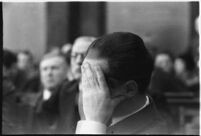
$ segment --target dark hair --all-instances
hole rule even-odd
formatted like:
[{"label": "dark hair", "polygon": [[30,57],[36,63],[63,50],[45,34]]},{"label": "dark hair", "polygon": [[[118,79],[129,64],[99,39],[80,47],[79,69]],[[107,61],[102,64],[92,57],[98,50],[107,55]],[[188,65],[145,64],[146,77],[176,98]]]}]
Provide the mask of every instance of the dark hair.
[{"label": "dark hair", "polygon": [[109,72],[107,75],[116,79],[120,81],[125,82],[131,80],[135,80],[138,86],[139,91],[140,93],[144,93],[149,84],[151,76],[153,69],[153,60],[147,49],[145,47],[143,40],[138,36],[134,34],[127,32],[114,32],[116,33],[109,34],[99,38],[92,43],[89,48],[88,53],[92,49],[94,49],[98,52],[97,56],[101,58],[104,58],[108,60],[109,68]]},{"label": "dark hair", "polygon": [[7,69],[11,68],[11,66],[17,62],[17,59],[16,54],[15,54],[12,52],[6,49],[4,49],[3,52],[3,64]]}]

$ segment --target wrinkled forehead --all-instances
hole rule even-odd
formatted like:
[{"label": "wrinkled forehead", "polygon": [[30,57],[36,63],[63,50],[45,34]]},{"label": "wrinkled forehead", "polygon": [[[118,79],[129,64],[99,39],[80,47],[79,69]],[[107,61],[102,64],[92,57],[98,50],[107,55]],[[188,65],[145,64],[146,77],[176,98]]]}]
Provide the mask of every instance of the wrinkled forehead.
[{"label": "wrinkled forehead", "polygon": [[43,59],[40,63],[40,67],[53,66],[65,66],[66,65],[65,58],[64,58],[60,56],[53,56],[55,57],[51,57]]},{"label": "wrinkled forehead", "polygon": [[72,51],[72,53],[76,52],[74,53],[86,53],[86,52],[88,48],[92,42],[91,41],[83,40],[78,40],[78,42],[77,40],[73,46]]}]

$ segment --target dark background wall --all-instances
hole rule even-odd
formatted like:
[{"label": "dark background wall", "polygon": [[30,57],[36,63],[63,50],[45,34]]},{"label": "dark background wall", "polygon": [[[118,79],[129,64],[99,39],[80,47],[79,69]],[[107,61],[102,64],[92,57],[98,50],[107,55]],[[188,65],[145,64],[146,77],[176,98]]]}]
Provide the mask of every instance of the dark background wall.
[{"label": "dark background wall", "polygon": [[26,49],[30,49],[35,56],[39,59],[43,54],[46,51],[50,48],[57,46],[59,47],[66,43],[73,43],[76,37],[83,35],[87,35],[100,36],[108,32],[121,31],[130,31],[138,34],[143,37],[144,40],[149,47],[155,47],[162,51],[167,50],[172,52],[176,55],[186,51],[190,45],[192,39],[196,33],[194,27],[194,19],[198,16],[199,10],[198,2],[123,2],[49,2],[47,3],[3,3],[3,29],[4,33],[3,40],[3,46],[13,50]]},{"label": "dark background wall", "polygon": [[79,36],[84,35],[88,35],[99,36],[103,34],[104,34],[105,30],[104,31],[105,23],[104,15],[105,13],[105,3],[101,2],[71,2],[65,3],[61,2],[55,3],[49,2],[51,3],[47,3],[47,36],[47,42],[48,48],[50,48],[56,46],[61,46],[68,42],[73,43],[75,39]]},{"label": "dark background wall", "polygon": [[178,54],[185,51],[189,43],[190,33],[190,4],[187,2],[129,2],[125,3],[117,2],[109,2],[107,5],[107,32],[120,31],[130,31],[139,35],[142,36],[149,46],[153,46],[159,49],[160,51],[167,50],[174,54]]},{"label": "dark background wall", "polygon": [[3,3],[3,47],[6,48],[13,50],[17,50],[26,49],[30,50],[36,57],[37,60],[41,57],[44,52],[46,48],[47,42],[47,36],[46,31],[47,27],[47,19],[46,4],[44,3]]},{"label": "dark background wall", "polygon": [[47,47],[46,49],[56,46],[60,46],[66,43],[68,39],[69,20],[70,13],[68,11],[68,3],[48,3],[46,4],[47,22],[47,33]]}]

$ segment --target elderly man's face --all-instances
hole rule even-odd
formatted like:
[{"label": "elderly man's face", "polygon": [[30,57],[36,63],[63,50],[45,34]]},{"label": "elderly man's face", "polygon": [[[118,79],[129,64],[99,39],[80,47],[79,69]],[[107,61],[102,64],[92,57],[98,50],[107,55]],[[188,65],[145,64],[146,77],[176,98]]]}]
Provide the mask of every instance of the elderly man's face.
[{"label": "elderly man's face", "polygon": [[90,46],[91,42],[82,40],[78,41],[73,45],[71,56],[71,68],[73,75],[75,79],[80,79],[81,75],[81,65],[83,61],[85,55],[89,46]]},{"label": "elderly man's face", "polygon": [[46,59],[41,62],[40,67],[40,71],[41,81],[44,87],[44,88],[49,89],[53,89],[59,85],[66,77],[67,70],[67,66],[64,58],[58,56],[54,56],[56,57],[48,58]]}]

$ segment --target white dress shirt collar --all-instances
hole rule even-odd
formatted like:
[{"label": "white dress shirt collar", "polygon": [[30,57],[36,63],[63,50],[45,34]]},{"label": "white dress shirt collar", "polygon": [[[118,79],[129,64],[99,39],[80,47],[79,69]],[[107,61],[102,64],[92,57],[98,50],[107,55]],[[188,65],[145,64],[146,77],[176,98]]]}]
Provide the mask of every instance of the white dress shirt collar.
[{"label": "white dress shirt collar", "polygon": [[124,119],[134,114],[135,114],[143,109],[148,105],[149,105],[150,101],[149,102],[149,98],[150,97],[146,96],[146,101],[144,105],[137,110],[132,112],[132,113],[129,114],[118,118],[113,118],[112,121],[111,125],[109,126],[111,126]]},{"label": "white dress shirt collar", "polygon": [[46,101],[52,96],[52,92],[50,90],[46,89],[43,91],[43,100]]}]

